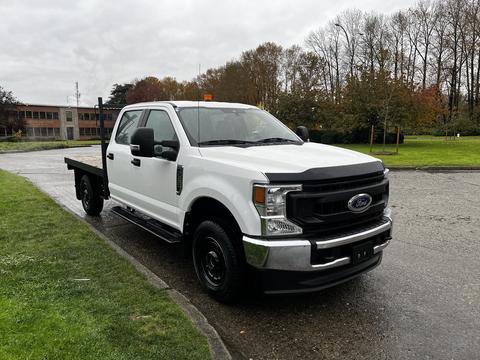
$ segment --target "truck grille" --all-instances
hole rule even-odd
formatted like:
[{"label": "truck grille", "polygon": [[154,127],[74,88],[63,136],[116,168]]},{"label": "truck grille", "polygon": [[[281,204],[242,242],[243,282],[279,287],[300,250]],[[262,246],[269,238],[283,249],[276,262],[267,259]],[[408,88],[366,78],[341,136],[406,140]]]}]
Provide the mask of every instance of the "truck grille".
[{"label": "truck grille", "polygon": [[[374,223],[381,219],[388,200],[389,184],[382,171],[363,175],[346,178],[330,179],[322,181],[309,181],[302,184],[303,188],[302,192],[292,192],[287,195],[287,217],[303,228],[304,234],[320,234],[324,235],[341,230],[355,231],[355,227],[361,228],[370,223]],[[355,213],[349,210],[347,205],[350,198],[361,193],[368,193],[372,198],[372,202],[367,211],[360,213]]]}]

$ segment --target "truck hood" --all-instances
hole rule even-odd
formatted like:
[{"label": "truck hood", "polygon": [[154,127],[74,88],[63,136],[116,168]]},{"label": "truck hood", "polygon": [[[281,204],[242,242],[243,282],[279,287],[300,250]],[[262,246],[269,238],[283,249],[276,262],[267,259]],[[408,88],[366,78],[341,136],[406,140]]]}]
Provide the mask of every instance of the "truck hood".
[{"label": "truck hood", "polygon": [[298,173],[306,171],[313,168],[320,168],[362,164],[372,162],[378,162],[379,160],[370,156],[357,152],[333,146],[315,143],[305,143],[301,145],[286,144],[282,145],[273,145],[242,147],[228,146],[203,147],[199,148],[202,156],[210,160],[240,167],[245,169],[254,170],[264,173]]}]

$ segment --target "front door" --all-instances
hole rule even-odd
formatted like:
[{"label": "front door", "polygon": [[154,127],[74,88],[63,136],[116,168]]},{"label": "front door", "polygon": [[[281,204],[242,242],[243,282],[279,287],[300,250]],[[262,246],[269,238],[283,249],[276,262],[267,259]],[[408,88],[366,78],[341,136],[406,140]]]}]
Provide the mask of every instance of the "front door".
[{"label": "front door", "polygon": [[73,140],[74,138],[74,131],[73,127],[68,127],[66,128],[67,132],[67,140]]},{"label": "front door", "polygon": [[[148,214],[173,227],[179,229],[178,198],[176,191],[176,184],[177,162],[164,159],[160,155],[161,151],[166,149],[157,144],[156,149],[157,157],[149,158],[139,157],[141,165],[133,169],[133,175],[140,180],[142,184],[134,190],[138,192],[137,201],[138,206]],[[159,109],[152,109],[146,115],[145,127],[154,129],[155,142],[160,142],[166,140],[178,140],[177,136],[167,111]]]}]

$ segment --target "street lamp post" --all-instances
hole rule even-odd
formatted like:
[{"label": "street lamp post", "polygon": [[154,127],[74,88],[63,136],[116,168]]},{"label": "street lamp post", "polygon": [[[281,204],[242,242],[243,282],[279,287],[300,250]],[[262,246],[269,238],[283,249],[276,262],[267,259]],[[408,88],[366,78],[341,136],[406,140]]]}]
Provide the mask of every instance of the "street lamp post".
[{"label": "street lamp post", "polygon": [[342,29],[345,35],[347,41],[347,45],[349,50],[350,60],[350,74],[353,79],[353,69],[354,55],[353,51],[351,47],[350,40],[348,36],[348,34],[344,27],[339,23],[335,23],[334,25]]}]

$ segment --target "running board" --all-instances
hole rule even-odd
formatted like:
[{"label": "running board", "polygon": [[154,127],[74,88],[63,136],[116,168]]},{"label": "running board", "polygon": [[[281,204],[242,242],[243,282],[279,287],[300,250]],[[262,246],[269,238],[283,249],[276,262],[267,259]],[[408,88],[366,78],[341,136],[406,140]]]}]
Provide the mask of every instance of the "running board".
[{"label": "running board", "polygon": [[182,240],[182,234],[177,230],[169,226],[149,217],[145,215],[139,215],[135,212],[130,211],[120,206],[115,206],[110,210],[115,214],[147,231],[165,241],[169,243],[180,243]]}]

